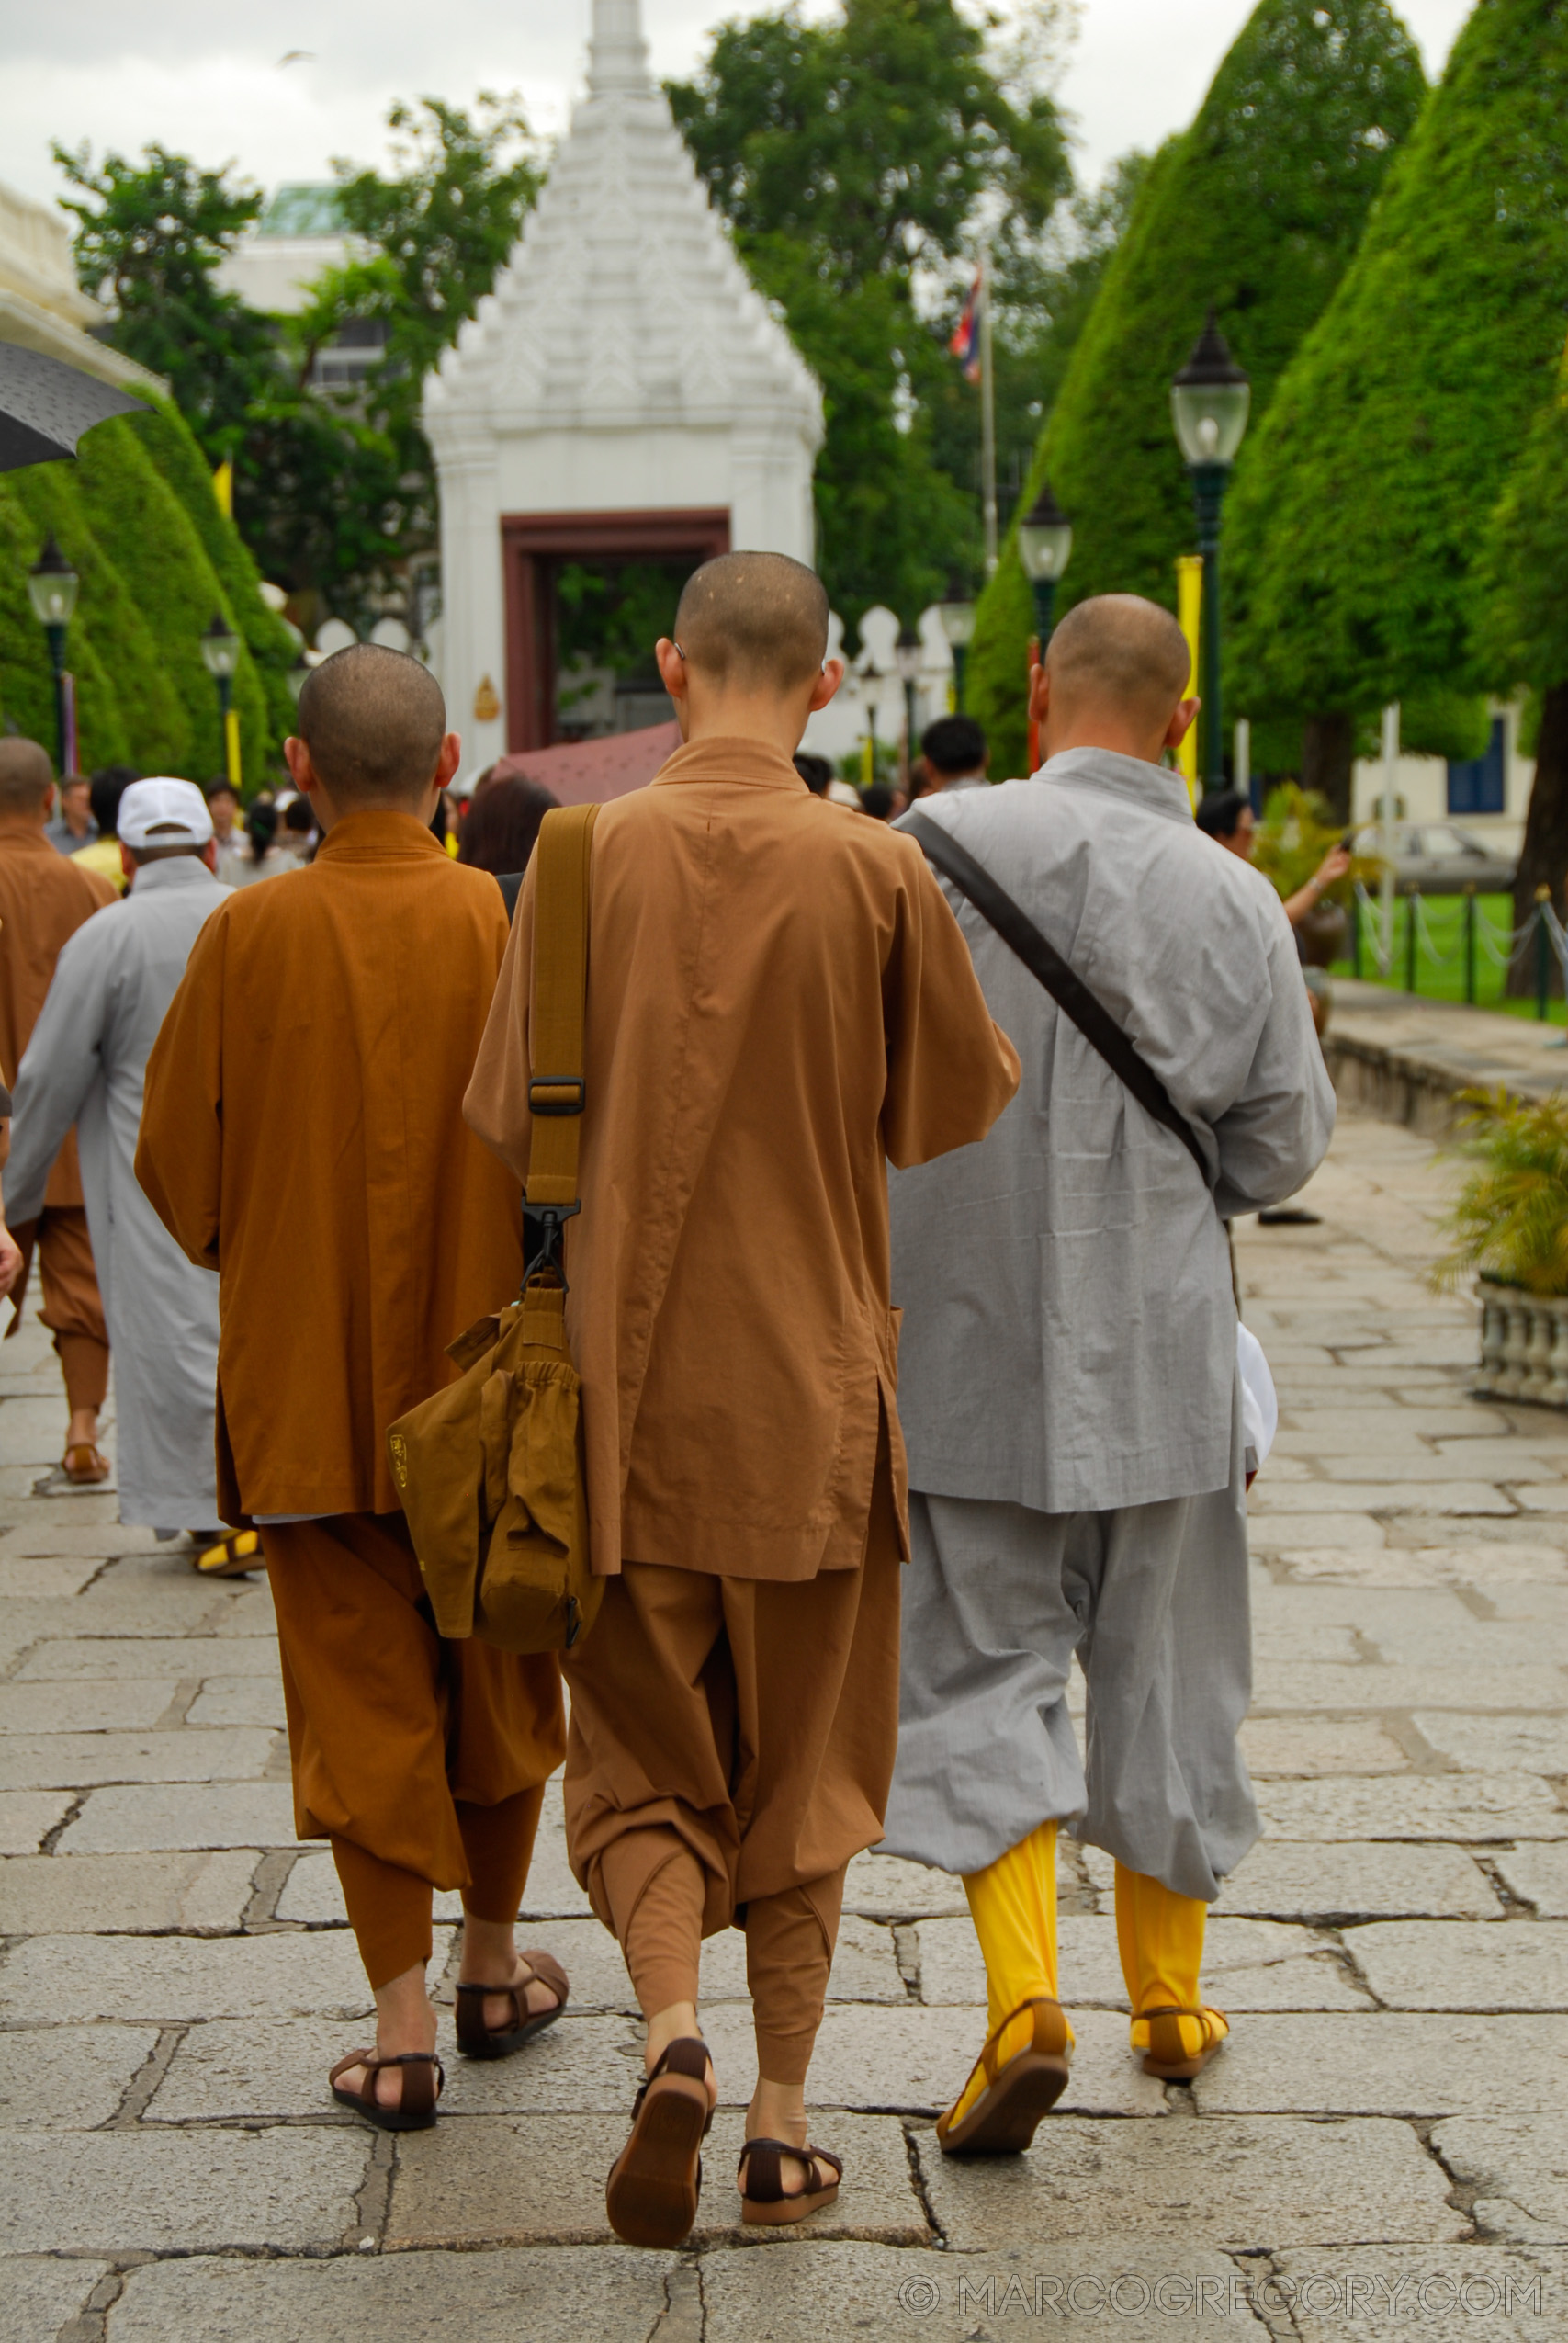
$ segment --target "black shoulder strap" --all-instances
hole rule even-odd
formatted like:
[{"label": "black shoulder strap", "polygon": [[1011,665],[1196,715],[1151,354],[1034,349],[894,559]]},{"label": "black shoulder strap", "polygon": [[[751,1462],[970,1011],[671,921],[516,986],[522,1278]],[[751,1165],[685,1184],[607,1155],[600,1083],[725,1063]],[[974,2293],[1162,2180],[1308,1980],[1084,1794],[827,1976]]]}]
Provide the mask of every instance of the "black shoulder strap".
[{"label": "black shoulder strap", "polygon": [[1010,947],[1153,1118],[1175,1134],[1190,1153],[1207,1186],[1211,1183],[1210,1170],[1196,1134],[1169,1097],[1162,1082],[1108,1012],[1053,945],[988,872],[945,828],[914,809],[898,825],[917,839],[928,859],[945,874]]},{"label": "black shoulder strap", "polygon": [[521,872],[502,874],[495,874],[498,886],[502,895],[505,903],[509,924],[514,922],[517,905],[525,874]]}]

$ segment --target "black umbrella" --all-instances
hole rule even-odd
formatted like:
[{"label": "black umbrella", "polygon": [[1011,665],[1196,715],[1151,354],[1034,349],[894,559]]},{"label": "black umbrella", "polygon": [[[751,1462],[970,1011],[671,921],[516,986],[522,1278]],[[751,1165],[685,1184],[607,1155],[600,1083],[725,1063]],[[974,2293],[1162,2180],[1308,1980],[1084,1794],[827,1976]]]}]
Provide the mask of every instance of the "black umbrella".
[{"label": "black umbrella", "polygon": [[115,414],[146,406],[146,402],[80,369],[21,345],[0,342],[0,471],[75,455],[78,438],[90,427]]}]

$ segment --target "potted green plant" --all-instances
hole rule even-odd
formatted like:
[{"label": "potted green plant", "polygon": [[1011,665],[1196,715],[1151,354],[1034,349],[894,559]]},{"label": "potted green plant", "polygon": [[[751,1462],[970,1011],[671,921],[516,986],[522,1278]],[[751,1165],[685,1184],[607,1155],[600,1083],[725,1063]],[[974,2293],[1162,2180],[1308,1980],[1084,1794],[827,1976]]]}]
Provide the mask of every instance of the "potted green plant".
[{"label": "potted green plant", "polygon": [[1465,1272],[1476,1272],[1482,1316],[1480,1395],[1568,1408],[1568,1097],[1560,1092],[1543,1100],[1522,1100],[1501,1087],[1495,1092],[1466,1092],[1459,1150],[1472,1166],[1446,1220],[1454,1242],[1432,1273],[1438,1287],[1451,1289]]}]

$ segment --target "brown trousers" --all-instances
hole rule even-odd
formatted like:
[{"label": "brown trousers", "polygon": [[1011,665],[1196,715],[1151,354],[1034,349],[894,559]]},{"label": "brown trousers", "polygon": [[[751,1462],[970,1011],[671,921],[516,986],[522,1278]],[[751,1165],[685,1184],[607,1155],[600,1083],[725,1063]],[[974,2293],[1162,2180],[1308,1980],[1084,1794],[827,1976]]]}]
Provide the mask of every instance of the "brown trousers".
[{"label": "brown trousers", "polygon": [[572,1700],[565,1782],[568,1841],[573,1869],[600,1919],[620,1941],[645,2014],[696,1998],[699,1940],[734,1923],[745,1926],[761,2074],[772,2082],[803,2082],[820,2019],[849,1858],[880,1839],[897,1744],[900,1560],[892,1492],[880,1466],[862,1567],[796,1582],[753,1581],[632,1562],[607,1583],[602,1612],[581,1651],[564,1662]]},{"label": "brown trousers", "polygon": [[34,1251],[39,1254],[44,1300],[39,1319],[53,1334],[71,1411],[101,1409],[107,1391],[109,1344],[84,1205],[62,1207],[47,1206],[39,1218],[11,1230],[23,1256],[23,1269],[12,1294],[15,1314],[8,1335],[19,1325]]},{"label": "brown trousers", "polygon": [[558,1669],[552,1655],[520,1658],[475,1641],[445,1642],[435,1634],[403,1515],[355,1514],[261,1530],[277,1621],[299,1837],[330,1839],[355,1934],[373,1989],[431,1955],[431,1889],[461,1888],[466,1910],[489,1920],[516,1918],[546,1782],[560,1760],[564,1740]]}]

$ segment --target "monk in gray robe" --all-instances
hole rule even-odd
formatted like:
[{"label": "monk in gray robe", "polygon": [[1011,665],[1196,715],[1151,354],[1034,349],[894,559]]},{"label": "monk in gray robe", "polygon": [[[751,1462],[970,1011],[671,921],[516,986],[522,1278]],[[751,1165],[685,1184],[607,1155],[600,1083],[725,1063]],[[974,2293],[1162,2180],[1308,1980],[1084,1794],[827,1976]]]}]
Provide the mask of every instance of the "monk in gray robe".
[{"label": "monk in gray robe", "polygon": [[130,786],[121,801],[118,836],[130,894],[94,914],[63,945],[19,1071],[6,1194],[12,1216],[25,1222],[41,1210],[51,1165],[73,1124],[77,1131],[86,1214],[117,1370],[118,1472],[121,1522],[196,1535],[197,1556],[220,1575],[261,1564],[254,1532],[247,1533],[249,1554],[239,1554],[219,1529],[214,1440],[219,1278],[189,1262],[166,1231],[134,1176],[147,1060],[198,932],[228,893],[213,875],[213,827],[201,792],[186,780],[149,779]]},{"label": "monk in gray robe", "polygon": [[[1182,778],[1159,762],[1195,719],[1187,646],[1175,620],[1153,604],[1121,594],[1080,603],[1058,627],[1032,692],[1046,762],[1032,779],[921,801],[920,810],[985,866],[1121,1025],[1196,1136],[1207,1178],[1179,1136],[1149,1114],[993,927],[946,881],[993,1016],[1015,1042],[1024,1070],[1019,1093],[979,1146],[891,1175],[895,1300],[904,1307],[899,1406],[908,1448],[912,1559],[904,1608],[899,1746],[885,1849],[964,1875],[987,1970],[990,2037],[967,2087],[937,2127],[949,2153],[1016,2150],[1065,2084],[1071,2035],[1055,1998],[1055,1835],[1059,1820],[1115,1857],[1118,1940],[1134,2016],[1133,2041],[1151,2073],[1182,2078],[1199,2070],[1226,2030],[1197,1993],[1206,1908],[1259,1828],[1237,1733],[1251,1694],[1244,1451],[1226,1219],[1292,1195],[1325,1153],[1334,1111],[1288,922],[1271,886],[1195,829]],[[1088,1781],[1066,1710],[1075,1650],[1088,1680]]]}]

